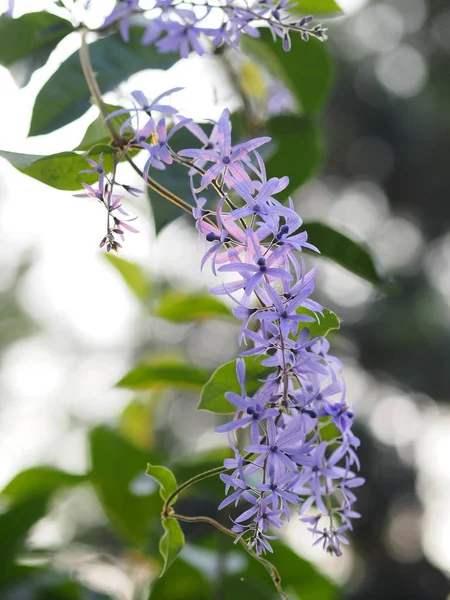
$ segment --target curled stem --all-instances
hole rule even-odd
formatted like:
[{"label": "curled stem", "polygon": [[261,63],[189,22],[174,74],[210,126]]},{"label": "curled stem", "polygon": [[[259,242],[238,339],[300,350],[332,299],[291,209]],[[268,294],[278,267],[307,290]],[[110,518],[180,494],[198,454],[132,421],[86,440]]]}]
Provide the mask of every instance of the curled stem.
[{"label": "curled stem", "polygon": [[[162,514],[163,518],[169,516],[171,510],[170,507],[176,497],[182,492],[191,486],[201,481],[210,477],[224,473],[232,469],[233,468],[228,468],[221,466],[223,467],[217,467],[199,474],[193,477],[182,484],[168,496],[163,505]],[[243,457],[244,461],[249,460],[253,457],[252,453],[248,453]]]},{"label": "curled stem", "polygon": [[[262,564],[269,573],[280,595],[283,600],[289,600],[282,588],[282,584],[281,577],[276,567],[268,560],[256,554],[253,550],[249,548],[245,540],[239,537],[238,541],[250,556]],[[232,531],[211,517],[203,516],[190,517],[176,513],[172,513],[171,517],[183,522],[189,522],[193,523],[198,522],[206,522],[225,534],[236,539],[238,534]]]}]

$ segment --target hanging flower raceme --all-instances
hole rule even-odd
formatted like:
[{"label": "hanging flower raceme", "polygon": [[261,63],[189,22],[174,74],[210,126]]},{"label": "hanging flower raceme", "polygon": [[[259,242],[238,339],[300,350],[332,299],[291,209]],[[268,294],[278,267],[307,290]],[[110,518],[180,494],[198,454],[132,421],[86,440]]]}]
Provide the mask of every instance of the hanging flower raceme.
[{"label": "hanging flower raceme", "polygon": [[[237,360],[236,371],[241,393],[228,392],[225,397],[235,409],[234,418],[216,430],[227,434],[236,458],[225,462],[234,472],[222,475],[228,497],[221,503],[221,508],[234,503],[241,513],[234,519],[233,530],[260,554],[271,550],[269,529],[278,528],[289,518],[292,506],[326,550],[340,556],[342,543],[347,543],[345,532],[352,527],[351,520],[359,516],[352,508],[355,498],[353,490],[364,482],[356,473],[359,465],[355,452],[360,442],[351,432],[354,416],[346,402],[341,362],[329,354],[329,343],[322,337],[311,338],[306,324],[322,317],[323,307],[311,298],[316,270],[307,271],[299,255],[303,248],[316,249],[307,242],[307,232],[299,231],[302,223],[291,202],[287,208],[276,199],[277,193],[287,188],[288,178],[266,180],[264,164],[256,148],[270,140],[264,137],[232,147],[229,114],[226,110],[218,122],[216,147],[212,150],[188,149],[178,153],[184,157],[204,161],[206,166],[200,177],[200,188],[214,183],[221,195],[216,211],[205,209],[205,198],[196,198],[197,207],[194,211],[198,229],[209,246],[202,264],[210,259],[214,274],[230,273],[233,279],[213,288],[212,294],[227,295],[236,305],[233,314],[243,321],[239,340],[253,345],[241,354],[259,358],[268,371],[258,390],[250,396],[246,390],[246,369],[244,357]],[[238,431],[248,431],[249,443],[239,448]]]},{"label": "hanging flower raceme", "polygon": [[288,9],[296,5],[288,0],[271,1],[255,0],[244,5],[238,0],[220,0],[212,5],[206,1],[202,3],[188,0],[181,6],[178,0],[154,0],[152,7],[137,0],[119,0],[113,10],[104,21],[102,28],[108,28],[118,22],[122,38],[128,42],[130,38],[130,19],[135,15],[140,15],[149,9],[151,18],[142,39],[144,45],[155,45],[160,53],[175,52],[185,59],[191,51],[199,55],[212,52],[221,45],[228,45],[237,49],[243,33],[257,38],[261,34],[256,26],[262,23],[271,30],[274,37],[281,38],[284,50],[289,51],[291,46],[290,37],[291,33],[298,33],[306,42],[311,36],[323,41],[327,39],[326,30],[321,24],[311,26],[312,16],[306,16],[299,19],[293,18]]},{"label": "hanging flower raceme", "polygon": [[[230,473],[221,475],[227,495],[219,508],[234,504],[239,511],[233,522],[232,530],[259,554],[271,551],[272,529],[281,527],[294,509],[327,551],[340,556],[342,543],[347,543],[345,532],[352,528],[352,519],[360,516],[353,510],[354,490],[364,482],[357,474],[359,464],[356,453],[360,440],[351,432],[354,416],[346,401],[341,362],[329,354],[329,344],[323,337],[311,337],[308,325],[322,319],[324,307],[312,299],[316,269],[307,270],[302,255],[303,249],[319,251],[310,243],[291,199],[286,206],[276,198],[290,184],[287,177],[268,177],[259,149],[271,140],[267,136],[236,144],[232,143],[230,113],[225,109],[208,136],[200,126],[180,115],[174,107],[160,101],[181,88],[174,88],[150,102],[141,91],[133,91],[134,107],[117,110],[106,118],[126,116],[119,133],[127,140],[125,150],[140,149],[147,155],[142,177],[151,186],[155,184],[148,174],[151,169],[164,170],[175,162],[185,166],[196,205],[193,212],[198,230],[208,246],[201,266],[210,261],[214,275],[228,275],[228,279],[210,290],[214,295],[227,295],[236,304],[233,313],[242,322],[238,341],[246,346],[235,366],[241,393],[228,392],[226,398],[234,409],[234,419],[216,429],[220,433],[226,433],[235,456],[223,465]],[[285,50],[290,48],[289,34],[291,30],[324,39],[324,30],[319,26],[308,29],[311,19],[307,17],[292,23],[284,13],[289,2],[259,2],[245,7],[234,5],[232,0],[214,8],[223,12],[222,25],[217,29],[206,29],[202,21],[214,9],[205,5],[205,14],[177,6],[170,0],[157,0],[154,7],[157,13],[144,36],[145,43],[155,43],[160,52],[177,51],[184,57],[192,50],[201,55],[209,48],[225,43],[236,46],[242,32],[256,36],[260,34],[252,25],[263,20],[275,35],[282,38]],[[123,218],[122,195],[114,193],[116,167],[122,156],[116,153],[113,174],[109,179],[101,162],[90,161],[90,173],[99,174],[98,188],[85,185],[88,195],[102,202],[108,210],[108,231],[101,243],[109,250],[121,247],[114,237],[136,229]],[[129,19],[134,12],[141,11],[138,0],[119,3],[107,21],[107,25],[120,20],[123,38],[127,38]],[[268,370],[255,393],[249,394],[246,387],[246,360],[256,360]],[[171,140],[183,126],[199,140],[201,147],[173,151]],[[217,206],[209,211],[206,199],[197,195],[206,188],[212,188],[218,195]],[[175,198],[175,203],[185,203],[184,199]]]}]

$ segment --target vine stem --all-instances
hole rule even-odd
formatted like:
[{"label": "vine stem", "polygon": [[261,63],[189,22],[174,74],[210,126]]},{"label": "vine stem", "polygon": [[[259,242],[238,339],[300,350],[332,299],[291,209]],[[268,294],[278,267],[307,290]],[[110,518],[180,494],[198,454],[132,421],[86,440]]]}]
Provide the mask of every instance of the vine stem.
[{"label": "vine stem", "polygon": [[227,528],[211,517],[203,516],[190,517],[176,513],[173,513],[169,516],[178,520],[178,521],[194,523],[199,522],[204,522],[211,525],[223,533],[238,540],[237,540],[243,547],[250,556],[262,564],[267,569],[280,595],[283,600],[289,600],[282,588],[282,584],[281,577],[276,567],[269,561],[256,554],[253,550],[249,548],[246,541],[241,538],[238,538],[238,534]]},{"label": "vine stem", "polygon": [[[80,61],[84,76],[93,100],[99,109],[104,119],[108,116],[108,112],[107,112],[91,61],[87,39],[88,30],[82,28],[81,33],[81,46],[79,52]],[[104,122],[109,130],[114,141],[120,142],[120,137],[113,127],[112,123],[109,120]]]},{"label": "vine stem", "polygon": [[[87,41],[88,30],[84,28],[81,31],[81,44],[79,52],[80,62],[87,85],[93,100],[100,112],[111,135],[112,139],[119,147],[123,141],[110,120],[106,120],[108,113],[97,80],[90,57],[89,48]],[[180,208],[192,216],[192,206],[188,203],[154,180],[150,176],[144,177],[143,173],[137,166],[126,151],[125,158],[133,168],[147,184],[152,189],[160,195]]]}]

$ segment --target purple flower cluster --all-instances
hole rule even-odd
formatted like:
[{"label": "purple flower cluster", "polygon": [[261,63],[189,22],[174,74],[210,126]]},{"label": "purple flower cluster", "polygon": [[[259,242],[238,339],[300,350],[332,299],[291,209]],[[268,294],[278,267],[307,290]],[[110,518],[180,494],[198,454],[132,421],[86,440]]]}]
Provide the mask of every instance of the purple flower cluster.
[{"label": "purple flower cluster", "polygon": [[141,194],[142,191],[127,185],[119,185],[115,179],[116,163],[111,178],[104,170],[103,158],[101,155],[98,163],[92,159],[87,159],[91,168],[80,172],[85,173],[98,175],[98,183],[95,188],[88,184],[82,183],[86,193],[75,194],[76,197],[88,197],[93,198],[100,202],[107,210],[107,224],[106,233],[100,243],[100,248],[105,246],[108,253],[112,250],[117,251],[122,247],[121,243],[116,240],[117,235],[123,242],[125,232],[140,233],[137,229],[130,225],[130,221],[134,221],[137,217],[129,219],[124,217],[129,216],[122,206],[122,202],[125,197],[124,193],[119,195],[114,193],[115,186],[119,186],[126,190],[129,194],[136,195]]},{"label": "purple flower cluster", "polygon": [[[215,431],[227,433],[236,457],[225,461],[225,466],[233,473],[221,475],[228,495],[219,508],[234,503],[241,511],[234,521],[233,530],[260,554],[271,550],[269,528],[280,528],[284,519],[289,520],[292,505],[326,550],[340,556],[340,543],[347,543],[344,533],[351,528],[351,519],[360,516],[351,508],[355,500],[354,489],[364,482],[356,473],[360,466],[355,452],[360,443],[351,430],[354,417],[345,400],[345,385],[341,377],[342,363],[329,354],[329,343],[322,337],[311,338],[307,324],[321,318],[323,307],[311,298],[314,287],[315,270],[306,271],[300,252],[303,248],[316,249],[308,243],[306,232],[299,231],[302,223],[290,200],[288,208],[274,197],[288,185],[288,177],[267,179],[264,163],[257,149],[270,138],[260,138],[232,146],[229,113],[225,110],[213,131],[212,138],[202,140],[209,148],[182,150],[179,155],[190,159],[191,177],[200,176],[200,190],[213,183],[220,198],[215,210],[207,210],[205,201],[192,186],[196,200],[194,212],[199,230],[209,245],[202,264],[210,259],[213,272],[233,274],[232,280],[214,288],[211,293],[226,295],[235,302],[234,315],[242,321],[239,339],[248,346],[237,361],[236,371],[241,393],[228,392],[225,397],[235,408],[234,419]],[[246,388],[246,362],[258,358],[268,371],[258,390],[250,395]],[[209,167],[205,170],[195,167],[199,160]]]},{"label": "purple flower cluster", "polygon": [[[284,50],[290,50],[290,32],[299,33],[306,42],[312,36],[323,41],[327,38],[325,28],[320,25],[311,26],[312,17],[308,16],[294,20],[287,10],[296,4],[289,0],[257,0],[243,4],[235,0],[221,0],[211,3],[206,0],[200,3],[189,0],[185,3],[178,0],[155,0],[150,12],[151,18],[142,39],[144,45],[154,44],[161,53],[174,52],[185,58],[193,51],[200,55],[210,52],[222,45],[227,45],[237,48],[243,33],[257,38],[260,34],[257,25],[262,23],[272,31],[273,36],[281,38]],[[124,41],[129,41],[130,20],[133,15],[145,12],[138,0],[120,0],[102,25],[105,29],[118,22],[120,31]]]}]

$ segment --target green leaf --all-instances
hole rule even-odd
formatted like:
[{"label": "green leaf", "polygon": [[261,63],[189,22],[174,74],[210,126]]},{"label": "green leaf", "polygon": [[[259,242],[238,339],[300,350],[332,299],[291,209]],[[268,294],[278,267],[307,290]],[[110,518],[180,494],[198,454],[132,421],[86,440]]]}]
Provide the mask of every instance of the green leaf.
[{"label": "green leaf", "polygon": [[303,15],[330,15],[342,13],[342,9],[338,3],[333,0],[297,0],[296,6],[290,9],[291,12],[300,13]]},{"label": "green leaf", "polygon": [[[187,168],[177,163],[174,163],[164,170],[151,169],[150,174],[153,179],[189,204],[193,205],[192,193],[190,187],[190,181]],[[148,187],[148,193],[154,222],[155,232],[157,234],[166,226],[178,218],[183,216],[186,217],[186,222],[192,225],[195,223],[193,216],[177,206],[153,190]],[[177,153],[180,149],[193,147],[198,141],[185,127],[177,132],[171,140],[171,146]],[[207,198],[214,197],[215,192],[209,189],[202,190],[202,196]],[[202,124],[202,128],[207,132],[211,130],[210,126]]]},{"label": "green leaf", "polygon": [[3,594],[2,598],[26,600],[112,600],[112,597],[92,590],[71,579],[71,574],[40,567],[17,564],[10,565],[7,573],[0,578],[0,588]]},{"label": "green leaf", "polygon": [[[289,599],[337,600],[340,596],[339,589],[337,585],[329,580],[323,575],[311,564],[282,542],[278,540],[270,543],[274,550],[272,555],[266,557],[277,569],[281,578],[281,586]],[[250,559],[239,546],[237,550],[245,560],[245,569],[236,574],[226,574],[224,582],[224,600],[231,600],[235,598],[248,597],[263,598],[269,600],[279,600],[280,596],[276,590],[273,581],[265,567],[254,559]]]},{"label": "green leaf", "polygon": [[106,513],[112,523],[125,538],[138,545],[146,544],[150,538],[154,534],[159,522],[161,507],[161,500],[156,490],[148,495],[137,495],[133,493],[132,482],[141,476],[145,479],[145,469],[148,462],[156,463],[161,461],[161,457],[155,454],[153,456],[137,448],[116,432],[106,427],[102,426],[96,428],[90,433],[91,469],[91,479]]},{"label": "green leaf", "polygon": [[150,284],[147,276],[141,266],[112,254],[108,253],[103,255],[105,259],[114,267],[121,276],[123,280],[129,288],[139,300],[144,301],[148,299],[150,290]]},{"label": "green leaf", "polygon": [[[240,395],[240,387],[237,379],[236,370],[236,361],[231,361],[218,368],[203,387],[197,409],[207,410],[219,414],[229,414],[235,412],[235,407],[225,399],[225,392],[234,392]],[[252,357],[248,357],[243,360],[245,360],[247,381],[246,386],[247,392],[250,396],[255,393],[261,384],[257,379],[267,376],[267,367],[261,366],[259,362]]]},{"label": "green leaf", "polygon": [[0,535],[2,541],[0,545],[0,579],[6,575],[15,555],[23,549],[24,542],[27,535],[32,526],[43,517],[46,513],[48,498],[46,495],[30,499],[12,506],[10,509],[0,515]]},{"label": "green leaf", "polygon": [[139,365],[124,376],[115,386],[135,390],[145,390],[157,388],[161,388],[174,387],[184,389],[197,389],[202,387],[208,379],[208,372],[201,368],[173,360],[160,360],[155,362]]},{"label": "green leaf", "polygon": [[[77,151],[89,151],[94,145],[101,144],[109,144],[111,140],[111,135],[103,117],[104,116],[100,114],[88,127],[81,142],[74,150]],[[119,132],[121,126],[129,116],[126,113],[112,118],[110,122],[116,131]],[[108,114],[109,114],[121,108],[120,106],[112,105],[104,103],[104,106]]]},{"label": "green leaf", "polygon": [[207,319],[228,317],[232,315],[231,311],[221,302],[210,295],[185,292],[169,291],[162,296],[153,310],[153,315],[175,322],[180,323],[192,321],[198,321]]},{"label": "green leaf", "polygon": [[202,574],[199,570],[186,563],[181,557],[171,568],[170,577],[155,580],[152,585],[150,592],[149,600],[211,600],[212,596],[211,584]]},{"label": "green leaf", "polygon": [[[174,163],[165,170],[156,172],[153,169],[150,174],[153,179],[180,198],[192,204],[192,196],[189,186],[189,179],[186,168],[178,164]],[[148,194],[152,211],[155,233],[159,234],[162,229],[172,222],[179,218],[184,216],[193,221],[193,217],[188,215],[187,212],[160,195],[152,189],[148,188]]]},{"label": "green leaf", "polygon": [[[163,466],[152,465],[148,462],[147,467],[146,474],[155,479],[159,483],[160,487],[160,495],[164,501],[176,490],[178,486],[174,474],[170,470]],[[176,503],[176,497],[174,497],[170,504]]]},{"label": "green leaf", "polygon": [[162,570],[159,577],[162,577],[172,564],[183,548],[185,541],[183,532],[177,520],[173,518],[162,518],[162,524],[165,531],[164,535],[161,538],[159,548],[164,561]]},{"label": "green leaf", "polygon": [[34,71],[44,65],[53,50],[61,40],[74,30],[70,22],[48,12],[35,12],[26,14],[16,19],[12,19],[4,15],[0,18],[0,64],[9,68],[11,74],[18,85],[22,87],[28,83]]},{"label": "green leaf", "polygon": [[333,64],[328,50],[325,44],[314,38],[305,43],[299,35],[292,35],[292,47],[290,52],[285,52],[280,42],[273,43],[271,32],[267,29],[262,29],[260,38],[251,38],[247,36],[243,42],[244,51],[256,57],[268,71],[283,83],[291,92],[298,105],[301,115],[308,115],[320,111],[329,95],[333,78]]},{"label": "green leaf", "polygon": [[345,235],[322,223],[317,222],[304,223],[304,227],[308,233],[308,241],[319,248],[322,257],[330,259],[343,267],[377,286],[382,286],[386,283],[379,273],[374,261],[368,249],[362,244],[356,242]]},{"label": "green leaf", "polygon": [[276,196],[280,199],[287,198],[290,194],[314,175],[320,163],[322,154],[318,125],[313,119],[293,116],[279,116],[270,119],[267,125],[270,134],[276,146],[276,150],[266,163],[267,171],[270,175],[279,177],[285,175],[289,176],[290,182],[288,188]]},{"label": "green leaf", "polygon": [[[69,123],[81,116],[89,109],[90,94],[85,81],[81,67],[78,53],[74,53],[62,64],[55,74],[51,76],[39,93],[35,101],[29,135],[40,135],[48,133]],[[92,43],[89,47],[93,69],[97,75],[99,86],[103,93],[110,91],[133,74],[146,69],[169,69],[180,57],[175,54],[159,54],[154,46],[142,46],[141,41],[145,28],[140,26],[130,27],[130,43],[123,42],[120,35],[116,33]]]},{"label": "green leaf", "polygon": [[316,318],[314,322],[304,322],[300,323],[300,328],[305,328],[309,330],[311,335],[311,339],[317,337],[317,336],[326,337],[330,331],[340,329],[340,320],[336,314],[328,309],[324,309],[323,314],[324,315],[316,314],[309,310],[301,307],[295,312]]},{"label": "green leaf", "polygon": [[28,469],[20,473],[13,478],[0,493],[0,497],[7,500],[10,504],[17,504],[36,497],[50,496],[59,489],[65,487],[70,487],[85,482],[88,478],[84,475],[77,475],[68,473],[55,468],[42,466]]},{"label": "green leaf", "polygon": [[56,189],[73,191],[82,189],[82,182],[92,184],[98,180],[98,174],[80,174],[80,171],[89,168],[86,158],[98,161],[99,155],[103,152],[105,170],[110,172],[113,162],[113,151],[111,147],[103,145],[99,145],[92,148],[89,152],[82,155],[72,152],[63,152],[47,156],[28,155],[4,151],[0,151],[0,157],[5,158],[10,164],[23,173]]}]

